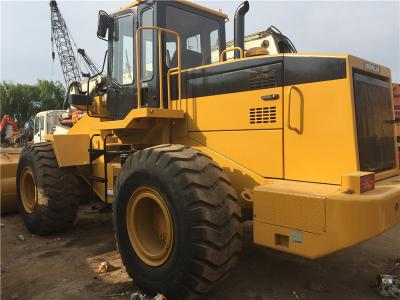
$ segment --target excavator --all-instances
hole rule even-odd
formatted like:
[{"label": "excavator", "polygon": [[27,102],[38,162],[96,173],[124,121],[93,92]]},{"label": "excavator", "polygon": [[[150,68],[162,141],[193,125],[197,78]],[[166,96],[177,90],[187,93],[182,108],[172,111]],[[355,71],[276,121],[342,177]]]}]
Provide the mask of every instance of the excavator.
[{"label": "excavator", "polygon": [[9,117],[8,115],[4,115],[1,120],[0,127],[0,132],[3,140],[3,138],[5,138],[9,137],[14,133],[20,132],[19,131],[19,129],[16,123],[13,118]]},{"label": "excavator", "polygon": [[1,142],[2,146],[6,145],[10,146],[20,144],[24,144],[28,142],[30,138],[30,132],[27,130],[20,130],[17,125],[13,118],[8,115],[4,115],[1,120],[0,124]]},{"label": "excavator", "polygon": [[[234,23],[234,47],[226,48],[225,28],[228,18],[227,14],[187,1],[164,1],[138,0],[112,13],[99,11],[97,36],[108,44],[100,72],[89,77],[86,83],[76,82],[69,91],[68,104],[78,108],[85,113],[66,134],[44,136],[45,142],[29,145],[22,151],[17,170],[17,206],[26,226],[32,234],[54,234],[73,227],[79,208],[81,182],[87,182],[93,201],[98,201],[99,210],[112,215],[117,246],[127,272],[141,290],[150,295],[161,293],[169,299],[191,299],[205,297],[234,269],[241,253],[244,221],[253,223],[252,239],[255,244],[311,259],[316,259],[357,244],[380,234],[400,222],[400,173],[395,141],[393,103],[390,68],[347,54],[297,53],[286,38],[273,32],[268,44],[271,50],[259,47],[244,49],[245,14],[250,10],[247,0],[236,9]],[[231,51],[233,59],[225,59]]]}]

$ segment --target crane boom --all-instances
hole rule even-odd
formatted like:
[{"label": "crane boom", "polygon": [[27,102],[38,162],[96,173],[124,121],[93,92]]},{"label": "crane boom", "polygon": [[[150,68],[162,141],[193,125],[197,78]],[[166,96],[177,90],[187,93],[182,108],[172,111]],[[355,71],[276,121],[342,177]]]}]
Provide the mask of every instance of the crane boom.
[{"label": "crane boom", "polygon": [[101,72],[99,68],[95,62],[87,55],[84,49],[80,48],[77,51],[81,56],[85,63],[87,67],[88,73],[85,73],[81,72],[82,76],[85,77],[90,77],[91,75],[98,74]]},{"label": "crane boom", "polygon": [[[73,51],[71,42],[65,21],[60,12],[56,0],[51,0],[50,2],[51,18],[52,42],[54,41],[56,46],[67,89],[71,83],[75,81],[80,82],[81,78],[76,58]],[[54,50],[52,54],[53,61],[55,57]]]}]

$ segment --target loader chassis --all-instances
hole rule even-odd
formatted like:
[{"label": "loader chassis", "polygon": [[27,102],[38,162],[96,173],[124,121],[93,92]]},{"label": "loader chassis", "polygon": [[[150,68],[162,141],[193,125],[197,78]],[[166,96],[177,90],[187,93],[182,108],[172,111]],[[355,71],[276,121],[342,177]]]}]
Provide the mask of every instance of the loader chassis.
[{"label": "loader chassis", "polygon": [[[151,3],[139,1],[114,14],[108,30],[109,46],[107,95],[91,95],[88,105],[90,115],[101,115],[109,118],[92,117],[87,114],[64,135],[48,135],[46,144],[29,148],[21,172],[27,172],[36,166],[27,164],[33,156],[39,155],[39,164],[47,157],[56,159],[59,168],[51,174],[65,170],[70,185],[79,183],[78,178],[84,178],[91,186],[96,196],[108,206],[112,205],[114,225],[118,246],[127,271],[144,290],[151,293],[162,292],[174,299],[183,299],[205,294],[235,266],[240,252],[243,220],[250,219],[254,224],[253,242],[264,246],[310,258],[320,257],[370,238],[400,222],[400,188],[399,161],[395,154],[395,141],[390,84],[390,70],[350,55],[288,54],[248,56],[226,61],[211,62],[211,33],[219,35],[213,42],[218,44],[220,54],[225,50],[225,15],[184,1]],[[119,49],[124,40],[129,41],[132,53]],[[186,18],[196,20],[186,26],[179,25]],[[365,101],[374,107],[370,110],[363,107]],[[243,13],[247,6],[243,5],[238,11]],[[50,204],[52,195],[45,194]],[[373,99],[368,96],[370,90],[374,93]],[[172,9],[174,18],[167,17]],[[382,109],[380,116],[373,113]]]}]

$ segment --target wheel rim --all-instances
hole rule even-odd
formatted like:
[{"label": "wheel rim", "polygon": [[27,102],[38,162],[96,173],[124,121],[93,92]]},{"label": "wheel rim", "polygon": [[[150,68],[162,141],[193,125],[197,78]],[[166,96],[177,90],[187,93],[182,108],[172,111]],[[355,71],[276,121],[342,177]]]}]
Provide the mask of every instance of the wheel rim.
[{"label": "wheel rim", "polygon": [[23,206],[26,212],[30,214],[35,210],[37,203],[37,189],[35,179],[33,175],[32,171],[29,167],[25,167],[22,172],[20,179],[20,193]]},{"label": "wheel rim", "polygon": [[142,261],[151,266],[160,266],[167,260],[172,250],[173,238],[173,223],[167,206],[163,197],[154,189],[146,187],[141,187],[133,193],[128,203],[126,217],[126,221],[129,238],[133,249]]}]

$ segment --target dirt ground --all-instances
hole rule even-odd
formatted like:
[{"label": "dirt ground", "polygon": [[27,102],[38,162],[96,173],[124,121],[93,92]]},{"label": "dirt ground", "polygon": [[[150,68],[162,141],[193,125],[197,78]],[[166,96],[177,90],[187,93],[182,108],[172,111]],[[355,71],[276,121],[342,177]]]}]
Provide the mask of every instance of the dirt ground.
[{"label": "dirt ground", "polygon": [[[4,216],[1,221],[1,299],[55,299],[128,299],[135,288],[132,281],[125,272],[116,249],[112,228],[111,214],[101,214],[91,210],[89,204],[81,207],[75,228],[61,235],[46,237],[33,236],[28,233],[18,215]],[[400,224],[380,236],[357,246],[315,261],[308,260],[251,245],[251,227],[247,226],[245,247],[241,260],[237,268],[229,279],[222,283],[218,289],[206,298],[211,300],[224,299],[246,299],[257,300],[282,299],[381,299],[371,287],[377,274],[387,272],[393,268],[396,258],[400,257]],[[97,273],[98,264],[103,261],[109,261],[114,268],[109,272],[102,274]],[[19,240],[18,235],[23,235],[24,240]]]}]

